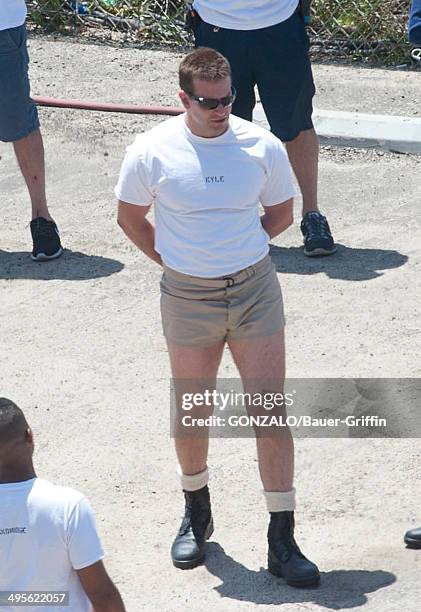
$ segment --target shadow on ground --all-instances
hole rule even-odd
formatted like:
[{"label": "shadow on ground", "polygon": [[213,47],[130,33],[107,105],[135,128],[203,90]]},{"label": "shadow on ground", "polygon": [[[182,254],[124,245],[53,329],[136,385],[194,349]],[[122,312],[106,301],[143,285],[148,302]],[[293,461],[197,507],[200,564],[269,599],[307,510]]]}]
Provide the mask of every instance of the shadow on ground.
[{"label": "shadow on ground", "polygon": [[331,610],[349,609],[363,605],[367,602],[366,594],[388,586],[396,581],[396,576],[389,572],[381,570],[370,571],[364,570],[340,570],[328,572],[322,572],[319,588],[300,589],[289,587],[284,580],[271,575],[266,569],[262,568],[258,571],[250,570],[230,557],[219,544],[212,542],[208,544],[205,566],[210,573],[218,577],[223,583],[214,589],[223,597],[258,604],[267,604],[277,605],[299,603],[313,603]]},{"label": "shadow on ground", "polygon": [[0,279],[10,280],[21,279],[48,280],[85,280],[109,276],[119,272],[124,268],[124,264],[117,260],[65,249],[63,255],[58,259],[45,262],[33,262],[28,252],[8,252],[0,250]]},{"label": "shadow on ground", "polygon": [[303,247],[281,247],[274,245],[270,245],[270,254],[278,273],[285,273],[309,275],[323,273],[333,279],[338,279],[356,281],[362,281],[374,279],[383,275],[382,271],[402,266],[408,261],[408,257],[394,250],[358,248],[353,248],[338,244],[337,251],[334,255],[321,257],[306,257],[303,252]]}]

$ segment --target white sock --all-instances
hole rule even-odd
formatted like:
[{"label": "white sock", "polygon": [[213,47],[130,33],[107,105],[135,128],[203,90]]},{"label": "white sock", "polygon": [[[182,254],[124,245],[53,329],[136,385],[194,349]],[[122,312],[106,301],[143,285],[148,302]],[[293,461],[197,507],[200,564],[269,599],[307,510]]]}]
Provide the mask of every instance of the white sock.
[{"label": "white sock", "polygon": [[289,491],[283,492],[271,492],[263,491],[265,498],[268,512],[294,511],[296,506],[295,499],[295,488],[293,488]]},{"label": "white sock", "polygon": [[180,477],[181,485],[183,490],[188,491],[195,491],[200,489],[207,485],[209,480],[209,474],[207,466],[203,471],[192,475],[188,475],[183,473],[181,468],[178,464],[177,468],[177,472]]}]

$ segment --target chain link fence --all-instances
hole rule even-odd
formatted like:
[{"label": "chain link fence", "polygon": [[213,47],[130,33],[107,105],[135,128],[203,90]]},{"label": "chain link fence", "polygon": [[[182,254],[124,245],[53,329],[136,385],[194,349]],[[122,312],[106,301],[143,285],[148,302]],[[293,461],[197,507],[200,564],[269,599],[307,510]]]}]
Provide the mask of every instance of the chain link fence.
[{"label": "chain link fence", "polygon": [[[320,61],[364,62],[370,64],[387,66],[411,63],[411,47],[407,40],[407,24],[409,0],[312,0],[312,19],[308,29],[312,43],[311,52],[313,59]],[[186,46],[192,43],[191,37],[184,28],[185,4],[183,0],[28,0],[29,26],[48,32],[57,31],[71,32],[80,36],[123,43],[128,42],[139,45],[158,44]]]}]

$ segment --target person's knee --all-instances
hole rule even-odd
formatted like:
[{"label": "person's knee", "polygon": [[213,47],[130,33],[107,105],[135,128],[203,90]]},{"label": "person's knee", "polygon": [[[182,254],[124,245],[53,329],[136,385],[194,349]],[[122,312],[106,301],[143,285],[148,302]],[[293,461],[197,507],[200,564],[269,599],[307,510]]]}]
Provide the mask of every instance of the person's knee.
[{"label": "person's knee", "polygon": [[306,146],[313,143],[318,145],[318,137],[316,132],[314,128],[307,128],[300,131],[290,138],[285,139],[281,139],[284,144],[288,147],[289,146],[301,145]]}]

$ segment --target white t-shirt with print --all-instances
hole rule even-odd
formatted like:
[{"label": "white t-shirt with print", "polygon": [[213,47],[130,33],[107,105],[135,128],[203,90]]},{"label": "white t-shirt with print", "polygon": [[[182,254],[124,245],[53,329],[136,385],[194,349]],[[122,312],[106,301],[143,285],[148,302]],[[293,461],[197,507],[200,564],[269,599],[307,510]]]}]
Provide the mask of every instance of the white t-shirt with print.
[{"label": "white t-shirt with print", "polygon": [[260,222],[259,204],[270,206],[285,202],[295,195],[289,162],[283,144],[268,131],[247,121],[231,115],[229,129],[221,136],[210,138],[197,137],[187,128],[184,114],[168,120],[138,136],[127,150],[115,191],[117,198],[126,203],[144,206],[154,204],[155,222],[155,247],[168,267],[185,274],[208,278],[226,275],[254,264],[268,254],[268,236]]},{"label": "white t-shirt with print", "polygon": [[[82,587],[75,570],[87,567],[103,558],[104,553],[97,533],[94,516],[88,501],[82,494],[70,488],[58,486],[38,477],[27,481],[0,485],[0,591],[69,591],[69,606],[50,607],[45,606],[25,607],[28,612],[49,612],[53,609],[65,612],[91,612],[92,607]],[[1,607],[2,612],[19,612],[21,607]]]},{"label": "white t-shirt with print", "polygon": [[224,0],[194,0],[194,8],[205,22],[223,28],[238,30],[254,30],[272,26],[282,22],[289,18],[294,12],[298,5],[298,0],[238,0],[231,2]]},{"label": "white t-shirt with print", "polygon": [[27,11],[25,0],[0,0],[0,31],[6,29],[17,27],[21,25],[25,22]]}]

